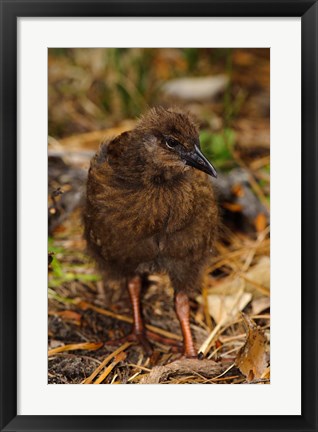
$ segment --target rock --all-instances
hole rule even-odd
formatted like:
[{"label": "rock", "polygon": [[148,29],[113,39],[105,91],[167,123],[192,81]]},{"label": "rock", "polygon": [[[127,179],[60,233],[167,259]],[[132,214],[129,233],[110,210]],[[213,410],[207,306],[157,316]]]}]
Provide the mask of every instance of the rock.
[{"label": "rock", "polygon": [[163,89],[164,93],[169,96],[176,97],[186,100],[190,100],[203,101],[210,100],[214,98],[220,93],[225,90],[228,83],[229,79],[226,75],[216,75],[218,76],[196,77],[190,77],[175,79],[169,81],[164,84]]}]

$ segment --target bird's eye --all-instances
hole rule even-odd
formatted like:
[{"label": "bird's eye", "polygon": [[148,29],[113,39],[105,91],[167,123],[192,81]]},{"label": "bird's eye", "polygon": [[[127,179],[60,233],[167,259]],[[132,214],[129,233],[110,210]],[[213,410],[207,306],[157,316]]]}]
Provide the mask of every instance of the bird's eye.
[{"label": "bird's eye", "polygon": [[172,149],[179,145],[180,143],[175,139],[170,137],[166,137],[166,144],[168,148]]}]

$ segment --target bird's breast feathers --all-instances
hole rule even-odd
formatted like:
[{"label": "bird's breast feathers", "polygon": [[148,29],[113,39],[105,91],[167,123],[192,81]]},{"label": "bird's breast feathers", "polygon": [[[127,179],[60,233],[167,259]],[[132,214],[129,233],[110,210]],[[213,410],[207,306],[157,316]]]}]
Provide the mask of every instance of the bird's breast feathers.
[{"label": "bird's breast feathers", "polygon": [[154,186],[145,188],[141,190],[119,193],[115,200],[110,203],[106,204],[113,221],[116,213],[117,225],[117,229],[122,226],[139,236],[147,236],[161,232],[164,233],[173,233],[189,223],[195,210],[195,196],[193,193],[191,185],[185,185],[179,188],[158,187]]},{"label": "bird's breast feathers", "polygon": [[[131,188],[114,186],[109,182],[98,182],[99,187],[94,187],[94,193],[88,193],[91,218],[87,222],[90,240],[96,245],[101,244],[104,258],[109,257],[120,256],[123,250],[131,250],[131,255],[141,262],[146,258],[152,260],[161,255],[167,254],[171,256],[180,255],[180,244],[184,245],[181,249],[182,254],[186,254],[190,251],[195,251],[200,244],[207,243],[207,249],[210,236],[208,226],[212,226],[215,208],[212,188],[205,178],[200,177],[191,181],[186,180],[170,185],[160,186],[151,184],[140,188]],[[99,179],[95,175],[95,180]]]}]

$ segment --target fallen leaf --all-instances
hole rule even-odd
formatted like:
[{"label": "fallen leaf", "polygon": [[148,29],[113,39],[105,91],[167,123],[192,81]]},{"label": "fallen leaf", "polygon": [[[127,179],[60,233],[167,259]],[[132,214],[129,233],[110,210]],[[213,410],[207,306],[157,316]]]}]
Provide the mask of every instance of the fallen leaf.
[{"label": "fallen leaf", "polygon": [[226,321],[226,318],[235,317],[240,310],[241,312],[252,299],[252,294],[250,293],[243,292],[238,299],[236,295],[208,295],[208,309],[210,314],[213,318],[217,324]]},{"label": "fallen leaf", "polygon": [[215,294],[232,295],[236,293],[241,288],[242,284],[242,278],[244,283],[244,291],[252,293],[253,297],[265,295],[269,297],[270,293],[270,259],[266,256],[262,256],[257,264],[252,267],[245,273],[240,273],[240,275],[234,278],[226,278],[221,282],[209,287],[208,294]]},{"label": "fallen leaf", "polygon": [[270,298],[268,297],[259,297],[261,298],[254,299],[252,302],[252,313],[253,315],[257,315],[259,314],[270,307]]},{"label": "fallen leaf", "polygon": [[250,317],[243,313],[242,314],[243,322],[247,335],[245,343],[238,353],[235,363],[240,370],[246,377],[248,382],[261,378],[263,375],[267,366],[266,355],[265,351],[266,345],[266,339],[263,330],[260,329]]},{"label": "fallen leaf", "polygon": [[[222,301],[222,296],[216,296],[214,297],[210,295],[208,297],[208,307],[212,309],[210,313],[213,312],[214,314],[214,307],[216,303],[216,307],[215,312],[218,312],[215,316],[216,322],[217,320],[217,325],[214,327],[209,335],[201,345],[199,349],[199,355],[205,356],[211,347],[213,342],[216,337],[222,326],[226,325],[227,323],[235,318],[239,311],[246,306],[251,299],[252,295],[248,293],[244,293],[244,288],[242,280],[241,285],[236,294],[232,296],[223,296],[223,304]],[[201,296],[196,299],[200,303],[204,302]],[[225,301],[225,297],[228,297],[227,301]]]},{"label": "fallen leaf", "polygon": [[270,367],[267,367],[264,371],[261,377],[263,379],[270,379]]}]

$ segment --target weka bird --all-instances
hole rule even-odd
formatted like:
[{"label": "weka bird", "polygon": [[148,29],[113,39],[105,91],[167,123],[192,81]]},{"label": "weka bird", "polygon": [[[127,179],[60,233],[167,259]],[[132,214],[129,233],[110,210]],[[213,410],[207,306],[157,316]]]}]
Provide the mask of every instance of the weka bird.
[{"label": "weka bird", "polygon": [[217,208],[211,182],[206,174],[216,178],[216,171],[201,152],[197,126],[188,114],[177,110],[158,107],[152,109],[142,117],[135,128],[102,145],[91,162],[87,185],[87,202],[84,216],[85,234],[89,248],[109,280],[118,281],[125,279],[132,304],[134,322],[132,334],[127,338],[137,340],[149,352],[151,348],[147,338],[150,332],[146,332],[142,318],[140,303],[140,297],[143,275],[155,272],[166,272],[169,276],[175,292],[175,309],[180,322],[184,341],[184,354],[188,357],[197,356],[190,330],[190,313],[188,293],[200,287],[203,271],[208,258],[212,251],[217,229]]}]

